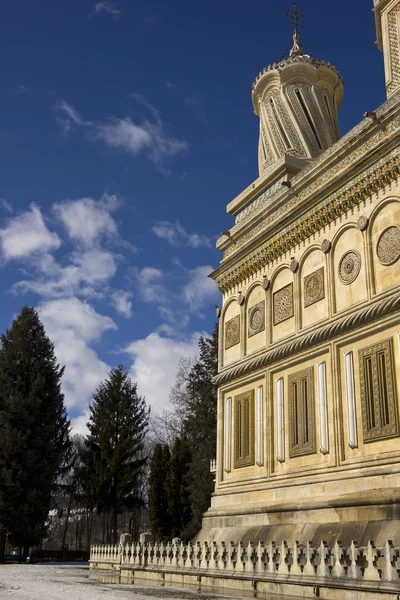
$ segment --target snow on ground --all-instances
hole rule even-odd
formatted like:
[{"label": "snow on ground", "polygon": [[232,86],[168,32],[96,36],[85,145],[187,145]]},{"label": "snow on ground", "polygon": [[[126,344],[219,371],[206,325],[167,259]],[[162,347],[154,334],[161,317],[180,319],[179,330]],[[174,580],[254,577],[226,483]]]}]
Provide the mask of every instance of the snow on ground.
[{"label": "snow on ground", "polygon": [[160,598],[178,600],[216,600],[228,597],[197,593],[185,590],[162,588],[147,588],[124,585],[115,585],[111,583],[101,583],[89,578],[89,567],[51,564],[41,565],[0,565],[0,600],[102,600],[156,600]]}]

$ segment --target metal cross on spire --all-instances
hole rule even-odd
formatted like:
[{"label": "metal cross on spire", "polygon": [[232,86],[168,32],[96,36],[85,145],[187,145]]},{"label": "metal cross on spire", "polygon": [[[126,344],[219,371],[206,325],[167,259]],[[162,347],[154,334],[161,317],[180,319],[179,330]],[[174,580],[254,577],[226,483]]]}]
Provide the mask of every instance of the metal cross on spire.
[{"label": "metal cross on spire", "polygon": [[305,53],[304,52],[300,45],[301,36],[300,35],[300,29],[304,28],[305,22],[304,15],[297,10],[297,5],[295,2],[293,9],[289,9],[287,14],[289,21],[295,28],[293,36],[293,46],[289,54],[290,57],[302,55]]}]

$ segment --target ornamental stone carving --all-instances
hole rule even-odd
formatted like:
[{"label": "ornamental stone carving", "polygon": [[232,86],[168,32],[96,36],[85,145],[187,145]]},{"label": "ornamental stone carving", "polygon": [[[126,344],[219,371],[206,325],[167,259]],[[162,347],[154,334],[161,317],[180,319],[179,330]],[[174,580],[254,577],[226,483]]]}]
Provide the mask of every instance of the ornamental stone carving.
[{"label": "ornamental stone carving", "polygon": [[324,279],[324,269],[323,267],[318,270],[308,275],[304,279],[304,308],[308,307],[321,300],[325,298]]},{"label": "ornamental stone carving", "polygon": [[360,272],[361,268],[361,257],[358,251],[352,250],[345,253],[342,257],[339,263],[339,267],[338,271],[339,277],[342,283],[346,285],[349,285],[354,282],[357,278]]},{"label": "ornamental stone carving", "polygon": [[299,264],[298,262],[294,257],[291,261],[290,265],[290,269],[294,274],[298,269]]},{"label": "ornamental stone carving", "polygon": [[270,281],[266,275],[263,280],[262,286],[265,291],[267,291],[268,290],[270,285]]},{"label": "ornamental stone carving", "polygon": [[369,222],[368,218],[364,216],[361,216],[358,221],[358,227],[360,231],[364,231],[367,229]]},{"label": "ornamental stone carving", "polygon": [[251,337],[265,330],[265,303],[266,302],[262,301],[254,306],[248,309],[248,337]]},{"label": "ornamental stone carving", "polygon": [[386,266],[393,264],[400,258],[400,228],[397,226],[390,226],[382,232],[377,244],[377,255],[380,262]]},{"label": "ornamental stone carving", "polygon": [[322,242],[321,246],[321,250],[326,254],[328,254],[331,249],[331,244],[330,240],[326,239]]},{"label": "ornamental stone carving", "polygon": [[291,282],[290,284],[281,289],[274,293],[273,298],[273,322],[275,326],[282,322],[294,316],[293,301],[293,285]]},{"label": "ornamental stone carving", "polygon": [[237,316],[228,321],[225,326],[225,351],[232,347],[236,345],[240,342],[240,315]]}]

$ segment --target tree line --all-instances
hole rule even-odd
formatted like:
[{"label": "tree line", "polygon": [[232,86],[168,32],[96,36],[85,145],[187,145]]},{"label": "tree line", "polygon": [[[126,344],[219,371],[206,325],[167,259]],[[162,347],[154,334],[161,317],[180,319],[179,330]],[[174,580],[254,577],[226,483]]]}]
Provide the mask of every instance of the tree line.
[{"label": "tree line", "polygon": [[59,549],[89,549],[92,543],[116,543],[119,533],[129,531],[135,540],[141,531],[151,529],[156,540],[174,537],[190,540],[200,529],[202,515],[208,507],[214,486],[208,463],[215,455],[216,429],[216,390],[211,378],[217,371],[217,327],[211,337],[199,339],[199,358],[181,361],[171,398],[172,409],[150,420],[150,410],[124,366],[114,368],[93,393],[87,427],[88,435],[72,435],[61,386],[64,368],[58,364],[54,350],[36,311],[24,306],[0,341],[0,562],[6,549],[17,549],[26,557],[32,547]]}]

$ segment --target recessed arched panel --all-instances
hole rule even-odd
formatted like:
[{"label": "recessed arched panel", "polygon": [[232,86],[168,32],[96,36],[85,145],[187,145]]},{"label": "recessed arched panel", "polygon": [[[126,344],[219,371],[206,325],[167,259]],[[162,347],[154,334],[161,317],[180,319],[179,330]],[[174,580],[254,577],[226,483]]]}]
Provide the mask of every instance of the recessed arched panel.
[{"label": "recessed arched panel", "polygon": [[245,326],[246,346],[246,353],[248,354],[256,351],[262,348],[266,345],[266,312],[265,291],[261,285],[255,285],[249,292],[245,308],[245,316],[246,322]]},{"label": "recessed arched panel", "polygon": [[338,237],[334,240],[333,261],[333,276],[335,292],[335,307],[337,312],[343,311],[368,299],[366,273],[366,264],[363,239],[363,236],[360,230],[354,226],[341,229]]},{"label": "recessed arched panel", "polygon": [[272,281],[271,292],[271,320],[272,342],[275,342],[294,333],[295,333],[295,296],[293,274],[289,268],[284,268],[278,272]]},{"label": "recessed arched panel", "polygon": [[400,284],[400,201],[396,200],[392,200],[381,205],[372,219],[370,230],[370,245],[373,269],[374,289],[375,293],[378,294],[390,288]]},{"label": "recessed arched panel", "polygon": [[222,346],[223,366],[239,359],[241,354],[241,345],[243,341],[241,338],[241,309],[239,304],[236,299],[231,301],[223,311],[223,325]]},{"label": "recessed arched panel", "polygon": [[329,318],[329,304],[327,279],[326,256],[320,249],[314,249],[306,256],[302,262],[300,272],[300,286],[301,292],[300,296],[301,308],[301,327],[305,328],[321,321]]}]

